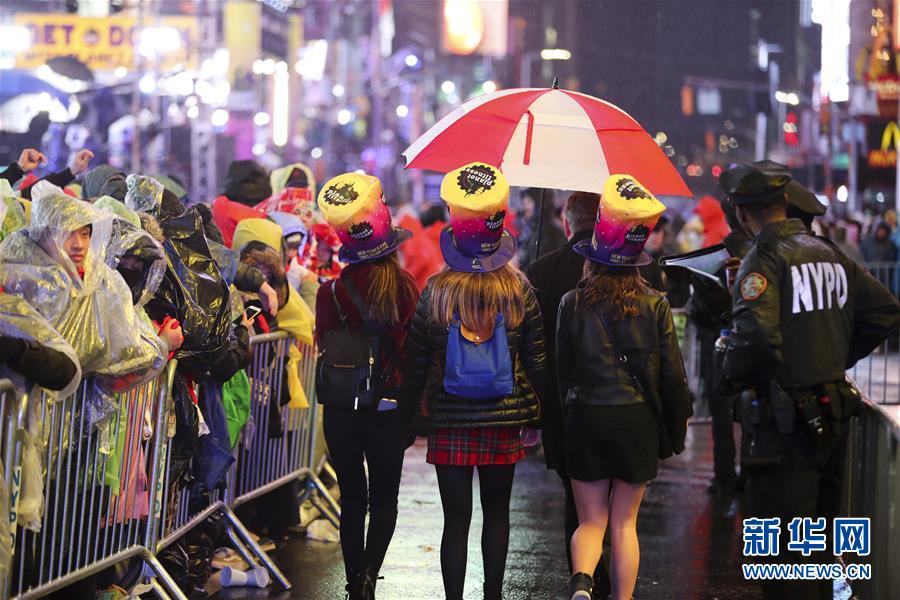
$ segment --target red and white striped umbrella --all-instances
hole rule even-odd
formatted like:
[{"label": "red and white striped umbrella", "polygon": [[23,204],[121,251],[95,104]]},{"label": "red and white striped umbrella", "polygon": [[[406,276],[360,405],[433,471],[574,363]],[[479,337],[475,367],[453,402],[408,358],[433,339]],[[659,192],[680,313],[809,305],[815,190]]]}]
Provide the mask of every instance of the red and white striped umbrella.
[{"label": "red and white striped umbrella", "polygon": [[511,185],[601,193],[606,178],[613,173],[630,174],[656,195],[693,196],[671,162],[651,137],[631,116],[612,104],[588,95],[553,88],[538,89],[507,89],[473,98],[448,114],[405,150],[406,168],[417,168],[445,173],[471,162],[481,161],[499,167]]}]

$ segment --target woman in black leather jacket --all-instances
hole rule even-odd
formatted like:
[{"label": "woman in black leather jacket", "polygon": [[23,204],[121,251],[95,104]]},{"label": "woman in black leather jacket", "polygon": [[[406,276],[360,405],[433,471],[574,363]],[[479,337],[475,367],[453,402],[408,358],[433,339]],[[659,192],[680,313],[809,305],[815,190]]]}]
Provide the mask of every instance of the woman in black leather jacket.
[{"label": "woman in black leather jacket", "polygon": [[[537,425],[539,418],[539,397],[546,375],[542,318],[534,291],[523,275],[508,262],[515,255],[516,241],[502,227],[509,189],[501,173],[490,165],[473,164],[446,175],[440,193],[450,206],[452,223],[442,231],[441,247],[447,266],[430,280],[420,297],[407,340],[406,380],[412,398],[420,399],[420,412],[428,426],[428,463],[435,464],[444,514],[441,561],[446,600],[462,600],[466,568],[469,527],[472,513],[472,481],[475,467],[478,471],[483,516],[482,545],[485,578],[484,599],[500,600],[509,538],[509,506],[516,461],[524,457],[524,445],[537,434],[523,427]],[[453,372],[465,361],[453,362],[454,352],[448,350],[452,341],[454,348],[490,347],[504,367],[483,377],[484,387],[478,390],[454,385]],[[499,397],[486,397],[502,391]],[[505,332],[506,348],[501,344]]]},{"label": "woman in black leather jacket", "polygon": [[601,555],[603,538],[608,525],[611,535],[611,558],[612,598],[630,599],[637,579],[639,552],[635,521],[647,482],[656,477],[658,460],[684,450],[686,422],[692,411],[682,359],[668,302],[641,278],[638,267],[652,260],[643,249],[644,241],[665,208],[631,177],[612,175],[605,186],[593,239],[577,243],[573,249],[586,257],[584,280],[561,299],[557,330],[557,365],[560,394],[566,404],[565,435],[566,465],[572,484],[579,522],[571,543],[573,573],[569,583],[569,599],[591,599],[592,576]]}]

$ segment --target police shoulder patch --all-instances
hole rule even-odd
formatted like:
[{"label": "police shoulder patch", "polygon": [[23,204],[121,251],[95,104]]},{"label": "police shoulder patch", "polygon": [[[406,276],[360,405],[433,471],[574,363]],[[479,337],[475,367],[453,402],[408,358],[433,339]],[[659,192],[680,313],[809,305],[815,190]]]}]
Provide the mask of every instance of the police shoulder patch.
[{"label": "police shoulder patch", "polygon": [[756,300],[764,293],[767,288],[768,283],[766,278],[759,273],[751,272],[743,278],[740,284],[740,288],[741,296],[744,300],[749,301]]}]

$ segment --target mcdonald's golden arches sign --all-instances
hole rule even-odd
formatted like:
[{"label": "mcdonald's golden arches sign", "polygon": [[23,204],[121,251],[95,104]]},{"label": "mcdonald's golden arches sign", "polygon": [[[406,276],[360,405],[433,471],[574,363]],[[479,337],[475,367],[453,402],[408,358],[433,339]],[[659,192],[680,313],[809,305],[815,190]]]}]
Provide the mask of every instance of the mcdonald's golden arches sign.
[{"label": "mcdonald's golden arches sign", "polygon": [[886,125],[882,135],[880,148],[871,150],[868,155],[868,165],[873,168],[896,168],[897,162],[897,152],[900,147],[900,128],[896,121],[890,121]]}]

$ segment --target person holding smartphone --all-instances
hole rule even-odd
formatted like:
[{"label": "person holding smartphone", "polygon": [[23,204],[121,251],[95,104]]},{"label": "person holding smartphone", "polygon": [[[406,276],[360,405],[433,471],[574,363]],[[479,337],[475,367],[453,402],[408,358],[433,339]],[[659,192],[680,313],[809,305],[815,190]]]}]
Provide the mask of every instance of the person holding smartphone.
[{"label": "person holding smartphone", "polygon": [[[393,227],[378,178],[364,174],[348,173],[331,179],[319,194],[319,206],[326,221],[333,227],[341,241],[339,259],[347,265],[336,279],[324,283],[318,290],[316,300],[316,335],[320,342],[336,329],[356,331],[377,330],[382,355],[377,362],[383,373],[376,373],[369,379],[380,388],[381,399],[369,407],[354,410],[352,399],[347,405],[325,404],[323,418],[324,434],[341,491],[342,507],[340,535],[350,600],[374,600],[375,584],[395,528],[400,480],[411,410],[400,393],[402,383],[399,359],[402,354],[418,293],[414,278],[401,267],[395,250],[412,235],[408,231]],[[369,515],[368,532],[364,530],[367,507]]]}]

